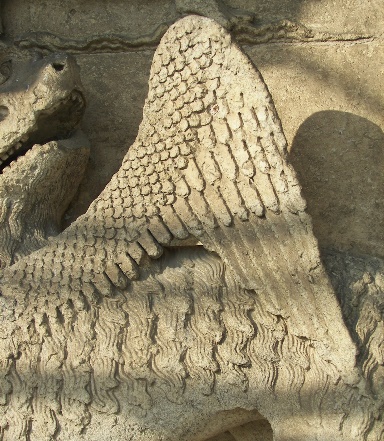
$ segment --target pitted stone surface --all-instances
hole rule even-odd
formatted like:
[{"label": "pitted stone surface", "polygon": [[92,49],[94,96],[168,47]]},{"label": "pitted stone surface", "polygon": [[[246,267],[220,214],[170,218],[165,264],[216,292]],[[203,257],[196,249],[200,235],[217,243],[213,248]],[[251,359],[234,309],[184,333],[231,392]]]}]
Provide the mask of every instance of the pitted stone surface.
[{"label": "pitted stone surface", "polygon": [[287,145],[274,105],[261,76],[224,29],[211,20],[192,15],[173,25],[163,38],[155,54],[150,75],[148,96],[137,138],[128,151],[118,172],[84,215],[45,247],[7,268],[2,284],[2,309],[0,431],[3,440],[75,440],[196,441],[211,438],[225,440],[255,439],[258,434],[278,440],[364,440],[381,436],[382,333],[383,265],[380,260],[333,254],[326,257],[333,284],[328,279],[294,171],[287,159]]},{"label": "pitted stone surface", "polygon": [[48,238],[60,232],[63,215],[73,197],[84,174],[89,154],[89,144],[85,136],[78,132],[74,134],[83,115],[85,102],[79,76],[79,69],[73,58],[62,54],[53,55],[48,57],[22,60],[4,54],[0,63],[0,220],[0,266],[3,268],[47,244]]}]

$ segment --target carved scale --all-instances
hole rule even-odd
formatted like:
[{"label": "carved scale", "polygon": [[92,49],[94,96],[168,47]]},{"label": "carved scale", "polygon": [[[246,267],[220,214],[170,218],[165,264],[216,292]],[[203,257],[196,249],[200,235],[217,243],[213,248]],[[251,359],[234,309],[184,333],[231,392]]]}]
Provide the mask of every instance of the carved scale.
[{"label": "carved scale", "polygon": [[[358,403],[355,384],[365,384],[355,365],[356,349],[343,320],[340,307],[322,264],[295,172],[287,161],[286,142],[272,99],[259,73],[223,28],[208,19],[192,16],[179,21],[168,30],[155,53],[149,81],[149,91],[136,141],[130,148],[118,172],[84,215],[48,245],[6,269],[1,289],[7,332],[2,342],[3,364],[1,423],[3,440],[107,440],[111,439],[197,441],[264,415],[271,423],[276,440],[347,439],[350,433],[364,434],[364,416],[349,415],[348,403]],[[322,410],[334,406],[333,415],[326,421]],[[373,415],[372,404],[363,404],[365,414]]]}]

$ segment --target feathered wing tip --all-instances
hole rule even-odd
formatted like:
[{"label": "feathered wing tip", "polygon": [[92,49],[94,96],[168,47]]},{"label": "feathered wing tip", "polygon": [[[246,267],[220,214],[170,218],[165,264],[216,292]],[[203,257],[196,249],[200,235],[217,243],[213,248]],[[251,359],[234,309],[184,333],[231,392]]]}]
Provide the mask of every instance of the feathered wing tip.
[{"label": "feathered wing tip", "polygon": [[[324,348],[324,354],[342,370],[351,369],[355,362],[355,348],[343,322],[340,309],[319,257],[318,247],[293,168],[287,162],[286,141],[270,95],[259,73],[223,28],[210,19],[190,15],[174,24],[164,36],[155,54],[151,69],[148,94],[138,135],[125,158],[120,169],[99,197],[82,217],[48,247],[34,255],[27,261],[22,284],[29,291],[53,275],[31,276],[30,266],[39,267],[38,261],[53,262],[61,267],[53,273],[60,279],[57,283],[71,289],[87,286],[107,294],[111,289],[110,285],[124,288],[130,279],[138,278],[146,256],[158,258],[164,245],[170,246],[193,238],[220,256],[243,287],[254,290],[272,314],[283,317],[292,333],[300,337],[311,339]],[[81,266],[72,264],[74,258]],[[9,272],[15,274],[16,266]]]}]

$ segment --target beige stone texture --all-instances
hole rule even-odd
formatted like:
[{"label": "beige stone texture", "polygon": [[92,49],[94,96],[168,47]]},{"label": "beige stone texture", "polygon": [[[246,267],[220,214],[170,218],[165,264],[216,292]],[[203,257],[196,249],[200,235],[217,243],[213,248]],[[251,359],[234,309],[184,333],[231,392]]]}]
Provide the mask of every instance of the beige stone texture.
[{"label": "beige stone texture", "polygon": [[248,54],[261,71],[275,101],[290,147],[290,158],[298,173],[308,205],[309,211],[313,218],[315,231],[321,246],[383,256],[384,250],[384,201],[382,196],[384,187],[383,173],[384,161],[384,119],[383,115],[384,91],[380,85],[384,77],[383,43],[370,41],[349,43],[333,42],[301,45],[287,44],[246,48]]},{"label": "beige stone texture", "polygon": [[[66,232],[42,250],[8,269],[2,286],[2,352],[0,440],[101,441],[131,439],[135,441],[294,441],[366,441],[369,431],[373,439],[382,433],[383,331],[383,263],[374,256],[384,257],[383,224],[384,202],[383,37],[384,11],[380,0],[262,1],[241,0],[205,1],[174,0],[144,1],[4,0],[1,9],[4,34],[1,43],[22,57],[31,52],[69,52],[79,64],[87,105],[82,127],[93,147],[84,180],[65,217]],[[145,181],[151,179],[142,148],[155,131],[167,140],[169,118],[164,117],[167,100],[152,98],[160,80],[149,73],[157,45],[170,24],[188,13],[207,15],[229,29],[264,77],[289,144],[285,146],[271,102],[266,103],[263,84],[237,51],[226,83],[227,93],[237,94],[241,83],[252,105],[266,111],[265,143],[271,126],[279,139],[281,175],[271,178],[282,204],[277,207],[265,181],[256,184],[265,206],[250,207],[250,224],[260,226],[262,239],[257,245],[229,184],[222,184],[226,206],[234,223],[233,237],[212,228],[212,210],[226,227],[225,208],[218,209],[205,184],[221,179],[202,155],[196,138],[196,162],[204,173],[204,186],[195,171],[177,172],[168,182],[177,182],[176,189],[158,191],[183,220],[193,245],[198,239],[206,249],[215,251],[219,258],[201,248],[168,250],[185,242],[184,228],[165,221],[167,212],[156,196],[146,198]],[[130,210],[142,220],[141,191],[147,207],[159,208],[160,219],[124,223]],[[244,175],[252,174],[249,164],[243,167],[241,145],[232,146],[235,165],[244,174],[236,181],[244,197]],[[286,147],[303,190],[314,225],[304,212],[296,181],[285,161]],[[186,197],[203,226],[197,226],[172,200]],[[212,125],[216,141],[227,140],[228,132],[216,121]],[[285,214],[296,235],[283,236]],[[234,132],[238,131],[236,112],[225,121]],[[268,283],[266,292],[255,282],[258,270]],[[321,263],[315,239],[319,242],[332,287]],[[288,195],[294,199],[293,208],[283,189],[284,173],[288,175]],[[358,374],[352,367],[356,350],[360,353]],[[216,108],[204,105],[204,115],[216,115]],[[163,185],[171,161],[160,172]],[[139,193],[127,197],[127,186]],[[144,102],[151,87],[142,124]],[[224,160],[220,172],[231,169]],[[187,190],[180,184],[180,176],[187,181]],[[226,106],[218,99],[218,112]],[[195,124],[193,111],[187,124]]]},{"label": "beige stone texture", "polygon": [[251,0],[229,0],[225,2],[232,7],[254,12],[261,21],[271,21],[281,19],[288,19],[302,24],[316,32],[343,35],[353,34],[357,36],[372,35],[378,36],[382,35],[382,24],[384,19],[384,15],[381,0],[362,1],[358,0],[322,0],[318,1],[310,0],[261,0],[256,2]]},{"label": "beige stone texture", "polygon": [[[299,174],[321,246],[383,255],[383,183],[380,177],[383,166],[383,143],[380,130],[383,126],[383,10],[381,1],[260,1],[232,0],[217,5],[212,2],[130,1],[102,2],[88,1],[82,2],[53,0],[46,2],[27,0],[4,1],[3,19],[7,36],[23,41],[31,39],[39,46],[31,36],[37,32],[49,32],[64,40],[52,47],[79,53],[78,58],[88,99],[88,108],[84,122],[86,132],[93,144],[91,160],[80,194],[67,215],[68,223],[81,213],[101,190],[118,167],[126,148],[135,139],[146,92],[150,65],[153,53],[147,46],[154,47],[164,27],[187,10],[214,15],[218,20],[222,16],[244,12],[255,15],[252,27],[260,31],[255,33],[235,20],[234,33],[247,44],[243,47],[264,76],[276,104],[292,152],[292,159]],[[333,120],[329,131],[315,126],[322,117]],[[106,48],[88,44],[100,35],[106,42]],[[41,50],[51,46],[45,41],[39,45]],[[335,171],[334,155],[341,159]],[[73,43],[67,47],[63,42],[67,39]],[[362,126],[362,130],[353,130],[357,124]],[[368,179],[361,179],[362,172]],[[121,39],[113,42],[113,36]]]},{"label": "beige stone texture", "polygon": [[[255,28],[264,30],[258,35],[249,34],[245,50],[264,76],[275,102],[289,143],[294,164],[298,171],[321,246],[383,255],[383,187],[382,176],[384,148],[381,131],[383,124],[383,63],[382,48],[383,9],[380,1],[259,1],[233,0],[217,5],[193,3],[196,12],[218,15],[218,11],[228,11],[228,6],[254,15]],[[88,107],[83,126],[93,145],[91,160],[80,194],[67,215],[68,223],[81,213],[101,190],[118,167],[126,148],[135,138],[147,89],[147,81],[153,52],[142,41],[137,48],[113,46],[103,55],[103,48],[82,47],[78,58],[88,99]],[[81,2],[53,0],[46,2],[27,0],[4,1],[3,18],[7,37],[23,40],[35,32],[48,32],[65,39],[87,41],[98,36],[109,37],[116,35],[131,41],[149,35],[148,44],[155,46],[159,26],[173,21],[183,12],[194,8],[188,2],[152,1]],[[309,30],[305,35],[299,30],[271,31],[266,25],[286,20]],[[320,128],[322,116],[333,121],[329,131]],[[338,157],[336,171],[334,157]],[[271,38],[276,43],[266,44]],[[90,49],[96,53],[87,54]],[[239,39],[242,31],[238,28]]]},{"label": "beige stone texture", "polygon": [[87,207],[98,195],[109,181],[112,174],[118,170],[129,146],[134,142],[142,116],[142,109],[148,90],[148,79],[153,51],[141,51],[136,53],[83,55],[77,56],[77,61],[81,69],[84,87],[86,91],[87,101],[87,107],[83,121],[83,129],[88,136],[92,145],[90,162],[78,196],[78,200],[73,207],[67,214],[67,224],[75,219],[74,217],[85,211]]},{"label": "beige stone texture", "polygon": [[174,3],[168,0],[158,0],[154,2],[150,0],[132,0],[128,1],[120,0],[109,2],[86,0],[79,2],[75,0],[64,1],[60,0],[39,1],[29,0],[6,0],[3,7],[4,25],[7,30],[7,34],[13,37],[20,37],[30,32],[49,32],[63,37],[80,39],[90,36],[96,36],[106,34],[127,34],[132,37],[149,34],[160,24],[176,18]]},{"label": "beige stone texture", "polygon": [[9,55],[1,58],[0,67],[0,221],[0,269],[6,267],[35,250],[47,244],[48,239],[61,231],[62,218],[75,194],[82,179],[87,165],[89,153],[89,143],[83,134],[77,129],[84,113],[85,101],[79,74],[79,69],[73,57],[65,55],[52,55],[25,61],[9,58]]}]

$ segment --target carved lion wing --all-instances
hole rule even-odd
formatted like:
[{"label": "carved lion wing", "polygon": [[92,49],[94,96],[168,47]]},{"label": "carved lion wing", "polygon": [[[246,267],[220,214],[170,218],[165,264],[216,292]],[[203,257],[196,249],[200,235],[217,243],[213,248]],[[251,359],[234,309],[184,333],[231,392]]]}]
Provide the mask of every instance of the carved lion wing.
[{"label": "carved lion wing", "polygon": [[321,342],[344,363],[353,364],[355,351],[342,320],[340,310],[320,259],[311,224],[294,170],[287,162],[286,141],[270,95],[259,73],[223,28],[209,19],[192,16],[179,21],[168,30],[155,53],[150,75],[149,90],[138,135],[125,158],[121,168],[86,214],[82,217],[48,247],[33,255],[29,260],[11,268],[7,278],[12,278],[24,267],[22,286],[32,293],[43,279],[49,282],[52,295],[65,289],[91,290],[95,287],[104,294],[110,290],[110,282],[123,289],[129,279],[136,278],[148,261],[145,257],[159,258],[163,246],[173,246],[192,238],[220,256],[241,284],[267,299],[270,312],[284,317],[294,334]]}]

